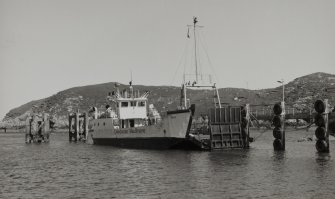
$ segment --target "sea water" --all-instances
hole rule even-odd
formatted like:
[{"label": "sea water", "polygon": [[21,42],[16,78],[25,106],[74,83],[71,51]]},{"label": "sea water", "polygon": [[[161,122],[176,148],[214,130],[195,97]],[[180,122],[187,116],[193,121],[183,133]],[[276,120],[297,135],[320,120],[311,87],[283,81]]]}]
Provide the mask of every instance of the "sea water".
[{"label": "sea water", "polygon": [[330,154],[320,154],[316,152],[315,141],[297,142],[300,138],[313,135],[314,131],[298,131],[292,130],[286,132],[286,152],[274,152],[272,144],[273,140],[272,131],[266,131],[261,134],[257,131],[251,132],[251,136],[257,136],[255,142],[251,143],[250,149],[242,149],[207,152],[174,150],[145,150],[123,149],[106,146],[100,146],[79,142],[69,142],[67,133],[55,133],[51,134],[49,143],[31,144],[26,144],[22,133],[0,133],[0,198],[160,198],[335,198],[335,142],[331,141]]}]

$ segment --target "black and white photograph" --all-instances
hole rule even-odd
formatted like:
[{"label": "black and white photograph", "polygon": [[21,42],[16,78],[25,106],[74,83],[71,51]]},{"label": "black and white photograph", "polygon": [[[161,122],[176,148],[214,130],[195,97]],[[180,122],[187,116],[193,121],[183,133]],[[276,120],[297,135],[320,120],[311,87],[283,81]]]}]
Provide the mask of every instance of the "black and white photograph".
[{"label": "black and white photograph", "polygon": [[335,198],[335,0],[37,0],[0,0],[0,198],[7,199],[179,199],[267,198],[276,199],[298,199]]}]

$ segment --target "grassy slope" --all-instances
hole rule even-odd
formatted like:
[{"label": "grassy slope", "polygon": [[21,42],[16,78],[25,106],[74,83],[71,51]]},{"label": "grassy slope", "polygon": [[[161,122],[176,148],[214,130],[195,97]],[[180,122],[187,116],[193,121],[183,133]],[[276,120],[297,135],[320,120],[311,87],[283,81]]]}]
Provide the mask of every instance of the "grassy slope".
[{"label": "grassy slope", "polygon": [[[115,82],[70,88],[47,98],[33,101],[11,110],[6,115],[3,121],[9,121],[21,116],[27,111],[42,112],[47,112],[54,116],[62,120],[66,120],[68,113],[79,109],[86,112],[90,106],[104,107],[106,104],[106,97],[107,93],[115,90]],[[291,104],[300,109],[304,109],[308,106],[311,107],[315,99],[322,98],[328,98],[331,104],[335,104],[335,94],[327,94],[322,91],[325,87],[331,86],[335,86],[335,75],[323,73],[316,73],[304,76],[296,79],[285,86],[286,98],[287,103]],[[281,86],[272,89],[252,90],[233,88],[227,88],[219,89],[222,103],[229,103],[233,105],[239,104],[243,104],[247,102],[251,104],[272,104],[281,100]],[[179,105],[180,97],[180,88],[171,86],[151,86],[135,85],[134,88],[142,93],[145,91],[150,91],[149,102],[154,104],[158,111],[175,109]],[[213,105],[213,95],[212,91],[200,90],[192,90],[188,93],[191,99],[191,103],[195,103],[197,108],[197,114],[206,113],[208,108]],[[248,98],[238,101],[234,100],[235,97],[241,97]],[[121,90],[125,89],[127,85],[122,85],[118,88]]]}]

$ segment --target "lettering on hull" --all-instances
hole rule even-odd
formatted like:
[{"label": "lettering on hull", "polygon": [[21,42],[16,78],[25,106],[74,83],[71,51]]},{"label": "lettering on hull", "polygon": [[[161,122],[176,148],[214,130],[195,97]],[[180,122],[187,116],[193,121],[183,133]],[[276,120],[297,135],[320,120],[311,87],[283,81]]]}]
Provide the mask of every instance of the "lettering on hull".
[{"label": "lettering on hull", "polygon": [[114,132],[117,134],[121,134],[136,133],[143,134],[145,133],[145,129],[122,129],[120,130],[115,130]]}]

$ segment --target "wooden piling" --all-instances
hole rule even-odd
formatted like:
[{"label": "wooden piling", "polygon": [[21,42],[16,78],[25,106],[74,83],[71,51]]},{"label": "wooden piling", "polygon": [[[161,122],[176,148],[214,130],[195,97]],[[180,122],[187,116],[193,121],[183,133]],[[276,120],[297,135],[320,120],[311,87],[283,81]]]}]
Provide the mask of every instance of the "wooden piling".
[{"label": "wooden piling", "polygon": [[[79,113],[79,112],[75,112],[77,113],[69,114],[69,141],[73,141],[72,140],[76,141],[81,140],[86,141],[88,136],[88,114],[89,113],[85,112],[82,114]],[[74,128],[71,127],[74,126]]]},{"label": "wooden piling", "polygon": [[84,125],[85,139],[86,141],[88,138],[88,114],[86,111],[84,114]]},{"label": "wooden piling", "polygon": [[48,142],[49,140],[50,130],[49,115],[43,112],[42,117],[40,117],[37,115],[28,116],[25,122],[26,127],[25,130],[25,141],[26,143],[37,142],[43,142],[41,141]]},{"label": "wooden piling", "polygon": [[74,134],[75,138],[75,140],[76,142],[79,138],[79,113],[78,111],[75,115],[75,136]]}]

